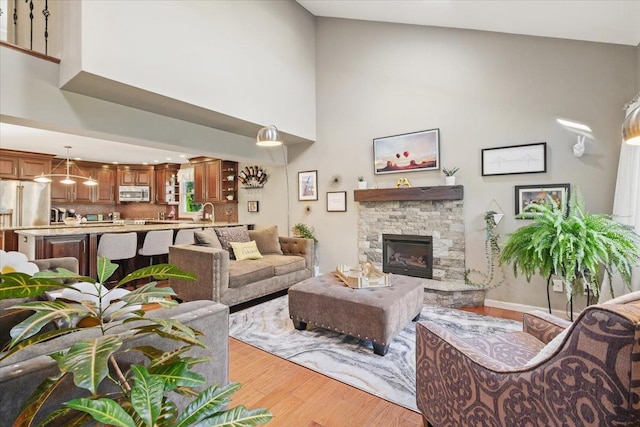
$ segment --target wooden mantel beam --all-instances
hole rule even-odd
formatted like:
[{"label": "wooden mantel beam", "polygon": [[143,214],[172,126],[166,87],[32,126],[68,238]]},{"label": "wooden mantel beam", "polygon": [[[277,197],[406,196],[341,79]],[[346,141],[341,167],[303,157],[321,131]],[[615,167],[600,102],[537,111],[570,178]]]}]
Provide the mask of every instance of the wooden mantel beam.
[{"label": "wooden mantel beam", "polygon": [[358,202],[373,202],[396,201],[424,201],[447,200],[462,200],[464,191],[460,184],[455,186],[444,186],[412,187],[391,188],[377,189],[354,190],[354,200]]}]

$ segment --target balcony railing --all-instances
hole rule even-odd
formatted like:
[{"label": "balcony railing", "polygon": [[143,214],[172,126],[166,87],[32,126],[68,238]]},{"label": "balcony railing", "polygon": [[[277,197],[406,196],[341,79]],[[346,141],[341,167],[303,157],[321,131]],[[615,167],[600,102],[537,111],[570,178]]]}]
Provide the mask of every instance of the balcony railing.
[{"label": "balcony railing", "polygon": [[58,56],[57,51],[53,51],[52,47],[53,41],[58,41],[60,35],[56,34],[56,39],[50,37],[50,32],[59,21],[55,21],[59,16],[60,0],[0,0],[0,40],[7,43],[11,47],[16,47],[29,53],[37,53],[43,55],[49,59]]}]

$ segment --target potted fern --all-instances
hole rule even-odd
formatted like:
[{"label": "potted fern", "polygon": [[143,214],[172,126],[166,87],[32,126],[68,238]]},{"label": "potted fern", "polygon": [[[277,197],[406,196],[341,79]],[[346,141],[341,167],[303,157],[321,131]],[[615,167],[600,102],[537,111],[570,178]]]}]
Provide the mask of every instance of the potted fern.
[{"label": "potted fern", "polygon": [[526,218],[534,217],[532,223],[520,228],[510,235],[503,248],[500,264],[513,264],[514,274],[523,273],[528,281],[535,273],[547,278],[554,274],[560,276],[563,280],[568,298],[582,291],[587,284],[596,298],[600,295],[603,274],[607,273],[609,280],[616,270],[621,276],[625,284],[630,288],[632,267],[640,262],[640,237],[630,227],[614,221],[608,214],[590,214],[585,211],[583,196],[576,190],[569,200],[568,212],[550,198],[548,204],[530,204],[526,210]]},{"label": "potted fern", "polygon": [[[215,426],[252,426],[268,422],[272,416],[266,409],[249,410],[241,406],[227,409],[231,396],[241,385],[236,383],[206,388],[205,378],[192,370],[193,366],[206,360],[188,356],[190,349],[203,346],[199,332],[175,319],[146,317],[140,305],[153,303],[167,308],[178,303],[169,297],[175,295],[170,287],[158,287],[154,281],[129,292],[121,288],[125,284],[147,278],[193,280],[195,276],[166,263],[143,268],[126,276],[111,291],[102,286],[118,267],[102,256],[98,260],[98,281],[61,269],[54,273],[36,273],[32,276],[21,272],[0,274],[0,299],[36,297],[47,291],[57,295],[56,300],[24,302],[12,308],[33,311],[33,315],[11,329],[12,340],[0,353],[0,361],[43,341],[78,331],[81,324],[99,330],[93,337],[77,339],[67,350],[49,354],[57,363],[59,374],[45,379],[26,403],[15,425],[32,425],[47,400],[57,393],[57,389],[67,376],[72,376],[76,387],[90,391],[90,396],[70,400],[53,412],[44,414],[47,425],[82,425],[99,423],[123,427],[148,427],[204,425]],[[153,334],[176,343],[175,348],[163,349],[150,345],[127,348],[124,344],[141,334]],[[147,362],[125,368],[118,360],[125,352],[141,354]],[[188,397],[190,402],[181,413],[174,399],[178,394]],[[44,332],[43,327],[51,321],[57,321],[58,329]],[[116,391],[105,392],[105,383],[114,383]],[[71,285],[61,284],[61,279],[74,281]],[[124,321],[130,326],[122,333]]]}]

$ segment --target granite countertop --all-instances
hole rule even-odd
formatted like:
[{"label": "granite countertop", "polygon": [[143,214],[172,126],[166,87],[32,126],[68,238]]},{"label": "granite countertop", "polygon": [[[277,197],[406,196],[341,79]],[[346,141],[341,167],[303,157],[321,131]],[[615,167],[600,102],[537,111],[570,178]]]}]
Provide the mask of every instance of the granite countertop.
[{"label": "granite countertop", "polygon": [[28,236],[58,236],[88,234],[97,234],[127,232],[143,232],[155,230],[178,229],[184,229],[208,227],[226,227],[230,226],[243,225],[239,223],[217,222],[181,221],[151,221],[147,224],[122,224],[118,225],[112,224],[98,224],[84,223],[79,226],[32,227],[28,229],[15,230],[16,234]]}]

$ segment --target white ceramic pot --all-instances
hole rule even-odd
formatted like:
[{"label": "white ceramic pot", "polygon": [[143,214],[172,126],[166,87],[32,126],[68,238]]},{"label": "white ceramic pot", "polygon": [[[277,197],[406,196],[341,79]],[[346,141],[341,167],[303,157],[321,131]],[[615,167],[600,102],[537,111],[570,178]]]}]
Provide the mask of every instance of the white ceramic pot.
[{"label": "white ceramic pot", "polygon": [[456,177],[454,176],[445,176],[445,181],[446,185],[451,186],[455,185],[456,179]]},{"label": "white ceramic pot", "polygon": [[367,189],[367,182],[365,181],[358,181],[358,189]]}]

